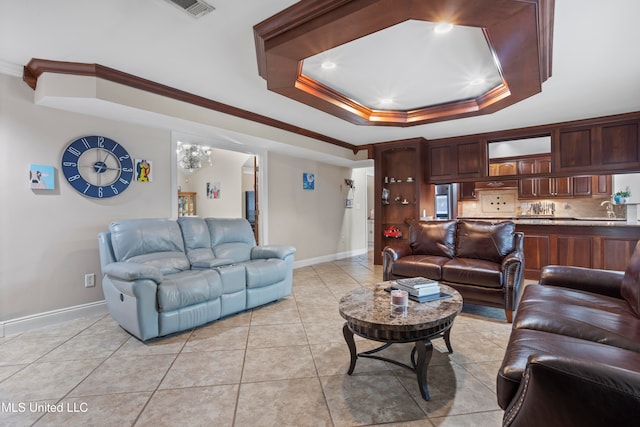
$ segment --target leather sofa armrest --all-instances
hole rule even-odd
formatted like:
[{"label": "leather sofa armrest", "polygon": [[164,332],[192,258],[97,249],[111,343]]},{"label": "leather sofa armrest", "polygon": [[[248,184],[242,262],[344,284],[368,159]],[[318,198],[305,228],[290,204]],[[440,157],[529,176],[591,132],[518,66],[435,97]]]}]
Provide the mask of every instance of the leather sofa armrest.
[{"label": "leather sofa armrest", "polygon": [[502,259],[501,270],[503,273],[503,284],[505,288],[505,309],[512,311],[516,309],[525,266],[525,262],[523,244],[524,234],[520,232],[515,232],[515,249]]},{"label": "leather sofa armrest", "polygon": [[608,270],[593,269],[569,266],[550,265],[543,267],[540,277],[540,284],[543,285],[563,287],[595,293],[603,295],[622,299],[621,288],[624,272]]},{"label": "leather sofa armrest", "polygon": [[523,378],[517,393],[504,414],[503,425],[513,427],[527,426],[606,425],[636,425],[638,421],[638,409],[640,405],[640,372],[592,361],[577,360],[563,357],[547,355],[533,355],[529,358]]},{"label": "leather sofa armrest", "polygon": [[147,279],[152,280],[158,284],[162,283],[163,279],[163,274],[157,267],[142,264],[125,262],[117,262],[106,265],[103,270],[103,273],[109,277],[121,280],[128,281],[142,280]]},{"label": "leather sofa armrest", "polygon": [[288,256],[295,254],[296,248],[292,246],[284,245],[264,245],[262,246],[256,246],[252,248],[251,255],[251,259],[262,259],[275,258],[284,259]]},{"label": "leather sofa armrest", "polygon": [[386,246],[383,250],[383,280],[387,281],[392,279],[391,274],[392,266],[394,262],[403,257],[411,255],[412,251],[410,246],[408,242],[403,242],[392,245]]}]

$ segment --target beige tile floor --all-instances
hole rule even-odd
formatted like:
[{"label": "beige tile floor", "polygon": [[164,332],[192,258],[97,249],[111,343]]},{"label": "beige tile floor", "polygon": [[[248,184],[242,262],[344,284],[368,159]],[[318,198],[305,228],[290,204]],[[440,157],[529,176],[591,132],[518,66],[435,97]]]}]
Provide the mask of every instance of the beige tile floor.
[{"label": "beige tile floor", "polygon": [[[359,359],[354,374],[348,377],[349,352],[342,336],[342,320],[337,309],[339,298],[354,287],[379,282],[382,276],[381,267],[372,265],[370,255],[295,269],[293,295],[278,302],[189,331],[143,344],[123,331],[109,316],[88,317],[0,339],[0,426],[19,426],[267,426],[500,426],[502,413],[496,403],[495,378],[510,331],[501,311],[469,306],[455,320],[451,335],[454,353],[448,354],[441,338],[434,341],[434,353],[428,372],[431,401],[420,398],[415,376],[407,370],[377,360]],[[393,346],[385,351],[387,355],[408,361],[410,344]],[[374,348],[375,343],[358,338],[358,350]]]}]

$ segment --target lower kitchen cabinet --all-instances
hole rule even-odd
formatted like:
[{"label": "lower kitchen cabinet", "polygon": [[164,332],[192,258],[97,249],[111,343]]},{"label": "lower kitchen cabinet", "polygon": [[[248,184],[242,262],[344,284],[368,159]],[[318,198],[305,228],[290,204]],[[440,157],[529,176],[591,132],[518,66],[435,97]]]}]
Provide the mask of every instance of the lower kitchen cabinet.
[{"label": "lower kitchen cabinet", "polygon": [[640,225],[630,225],[624,222],[614,225],[595,225],[591,222],[583,225],[577,220],[575,225],[533,224],[518,224],[515,230],[524,232],[524,246],[525,266],[524,275],[526,279],[538,280],[542,268],[547,265],[561,265],[600,269],[623,271],[627,266],[633,251],[640,238]]}]

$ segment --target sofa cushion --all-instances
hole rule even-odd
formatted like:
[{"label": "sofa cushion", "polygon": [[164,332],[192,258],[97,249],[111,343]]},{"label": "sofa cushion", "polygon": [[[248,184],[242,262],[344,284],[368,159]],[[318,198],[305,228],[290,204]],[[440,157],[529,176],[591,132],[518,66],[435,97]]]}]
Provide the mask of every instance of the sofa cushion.
[{"label": "sofa cushion", "polygon": [[393,264],[391,273],[395,276],[410,277],[424,277],[435,280],[442,280],[442,266],[451,259],[447,257],[428,255],[409,255],[398,259]]},{"label": "sofa cushion", "polygon": [[493,224],[488,222],[478,221],[468,221],[462,220],[457,223],[455,257],[481,259],[500,263],[505,256],[512,252],[515,248],[514,231],[515,233],[515,223],[511,221],[505,221]]},{"label": "sofa cushion", "polygon": [[163,282],[158,286],[157,296],[158,308],[160,312],[173,310],[199,303],[219,298],[222,293],[222,286],[220,277],[217,271],[213,270],[190,270],[167,276]]},{"label": "sofa cushion", "polygon": [[114,256],[117,261],[134,262],[151,265],[160,269],[164,275],[190,269],[189,262],[185,254],[182,234],[178,225],[175,221],[167,219],[133,219],[113,222],[109,225]]},{"label": "sofa cushion", "polygon": [[640,319],[632,311],[625,300],[576,290],[552,286],[536,285],[530,285],[525,287],[513,326],[516,329],[531,329],[564,335],[640,352]]},{"label": "sofa cushion", "polygon": [[456,221],[413,221],[410,227],[409,240],[413,255],[431,255],[443,257],[453,258],[455,249],[455,245],[454,240],[456,228]]},{"label": "sofa cushion", "polygon": [[444,281],[455,283],[470,285],[475,285],[490,288],[501,288],[503,284],[503,275],[501,271],[501,264],[494,262],[480,259],[462,258],[454,258],[445,264],[442,268],[442,277]]},{"label": "sofa cushion", "polygon": [[632,311],[638,316],[640,316],[640,242],[638,242],[627,267],[622,281],[621,290],[622,295],[629,305]]},{"label": "sofa cushion", "polygon": [[238,263],[250,260],[252,247],[256,246],[255,238],[249,222],[245,219],[239,218],[206,218],[205,221],[208,227],[214,256],[217,258],[225,258],[234,263]]},{"label": "sofa cushion", "polygon": [[253,260],[245,263],[247,288],[255,288],[274,284],[285,279],[287,274],[287,269],[286,264],[283,260],[275,258],[263,259]]},{"label": "sofa cushion", "polygon": [[636,371],[640,362],[640,354],[635,352],[605,345],[572,337],[540,331],[521,329],[512,331],[502,364],[499,370],[497,380],[497,391],[498,405],[505,410],[515,396],[523,376],[529,357],[533,355],[543,356],[550,355],[588,362],[595,361],[624,369]]}]

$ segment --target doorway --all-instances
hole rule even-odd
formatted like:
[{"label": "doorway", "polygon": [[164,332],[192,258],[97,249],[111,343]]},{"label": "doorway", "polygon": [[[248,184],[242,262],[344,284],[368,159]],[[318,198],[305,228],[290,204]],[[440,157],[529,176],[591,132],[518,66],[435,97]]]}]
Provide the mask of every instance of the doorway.
[{"label": "doorway", "polygon": [[[177,194],[194,193],[197,209],[193,214],[202,217],[245,218],[251,222],[257,242],[266,242],[265,224],[264,208],[267,198],[260,184],[264,182],[266,153],[250,152],[240,145],[188,135],[174,134],[172,140],[173,151],[172,170],[172,215],[177,218],[181,213],[179,209],[180,198]],[[179,142],[199,145],[209,148],[210,155],[195,172],[186,171],[179,165],[177,149]]]}]

